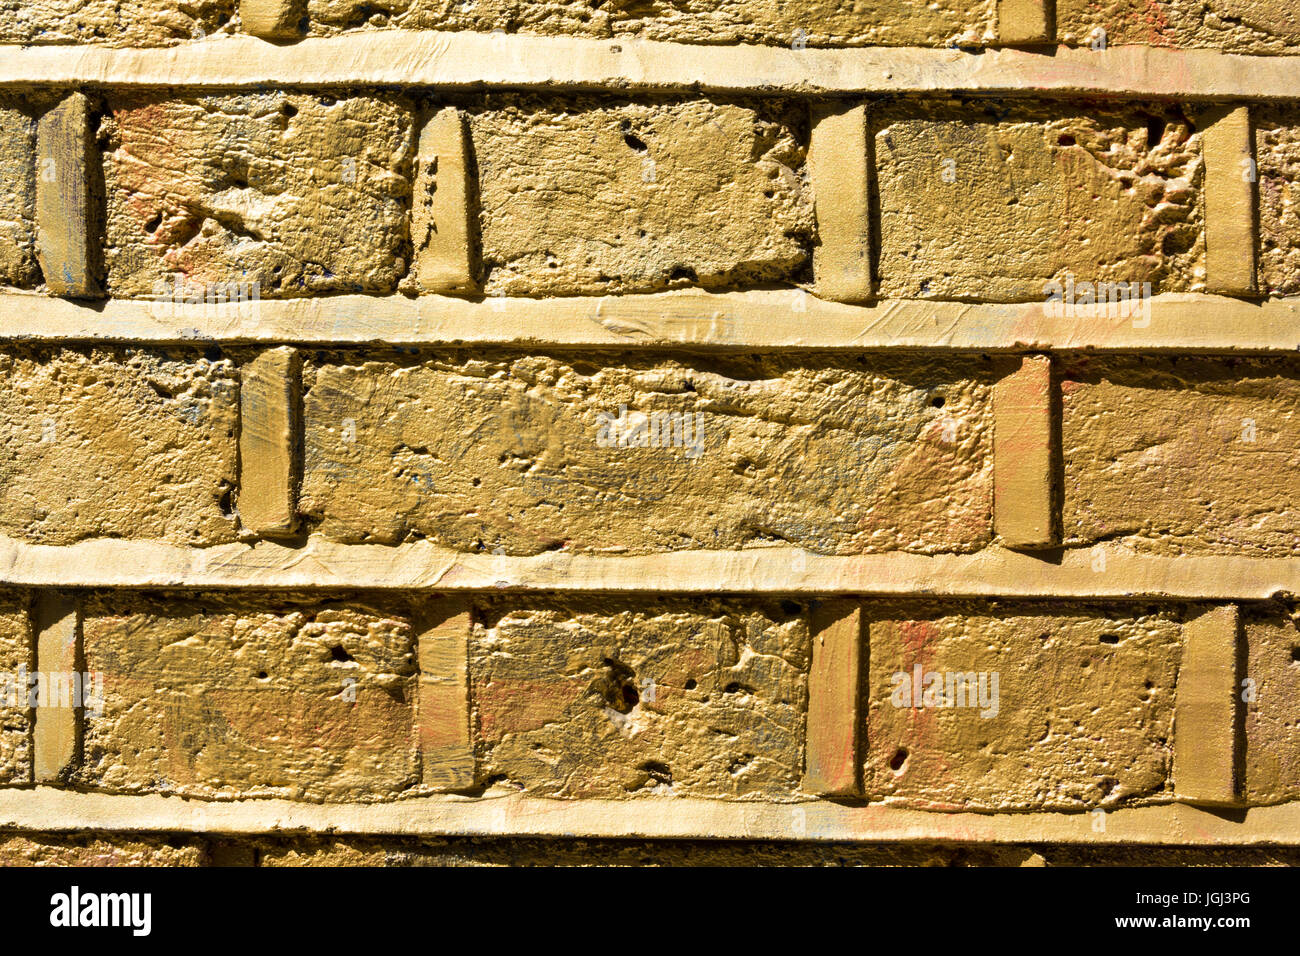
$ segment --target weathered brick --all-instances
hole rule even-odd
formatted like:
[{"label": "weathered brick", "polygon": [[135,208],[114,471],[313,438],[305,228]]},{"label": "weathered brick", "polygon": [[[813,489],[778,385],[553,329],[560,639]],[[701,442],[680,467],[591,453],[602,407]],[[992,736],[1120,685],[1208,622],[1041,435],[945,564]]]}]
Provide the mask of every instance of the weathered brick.
[{"label": "weathered brick", "polygon": [[[648,552],[789,542],[814,551],[846,554],[897,548],[916,551],[971,550],[990,540],[991,485],[989,399],[994,363],[979,358],[934,362],[880,357],[750,356],[669,359],[637,354],[582,361],[539,355],[477,358],[450,353],[428,358],[346,364],[346,357],[309,363],[305,376],[305,467],[300,507],[325,535],[345,541],[394,542],[420,536],[457,550],[530,554],[547,550]],[[660,447],[608,447],[638,420],[648,432],[647,415],[684,414],[694,435],[658,435]]]},{"label": "weathered brick", "polygon": [[36,122],[34,117],[8,99],[0,101],[0,284],[29,289],[39,283],[40,275],[35,253],[36,135]]},{"label": "weathered brick", "polygon": [[811,46],[911,45],[946,46],[957,42],[976,43],[994,36],[995,0],[865,0],[802,0],[798,5],[775,0],[722,0],[654,5],[639,3],[592,4],[589,0],[482,0],[471,5],[450,5],[438,0],[309,0],[313,31],[327,34],[364,25],[447,30],[505,31],[534,34],[594,36],[633,36],[657,40],[703,43],[755,42],[791,46],[800,40]]},{"label": "weathered brick", "polygon": [[1300,174],[1300,109],[1264,106],[1253,109],[1255,158],[1257,173],[1259,236],[1258,264],[1260,292],[1272,295],[1293,295],[1300,291],[1300,215],[1297,211],[1296,181]]},{"label": "weathered brick", "polygon": [[1055,13],[1057,35],[1063,42],[1088,44],[1098,29],[1105,30],[1107,46],[1130,44],[1177,48],[1215,48],[1237,53],[1270,54],[1293,52],[1300,46],[1300,15],[1292,5],[1274,0],[1162,0],[1158,4],[1142,0],[1056,0]]},{"label": "weathered brick", "polygon": [[1293,603],[1242,609],[1242,620],[1247,652],[1245,683],[1240,690],[1243,699],[1245,739],[1244,798],[1249,805],[1274,804],[1300,798],[1300,609]]},{"label": "weathered brick", "polygon": [[873,117],[881,220],[880,236],[879,293],[884,298],[966,298],[985,301],[1030,301],[1046,299],[1045,284],[1051,280],[1152,282],[1152,292],[1196,290],[1203,284],[1204,235],[1200,185],[1202,174],[1198,136],[1178,111],[1165,107],[1100,108],[1053,104],[1051,108],[972,102],[886,107]]},{"label": "weathered brick", "polygon": [[88,537],[162,538],[179,543],[203,545],[232,540],[235,531],[227,500],[235,480],[238,387],[235,369],[229,361],[180,350],[169,354],[131,350],[57,348],[49,350],[10,350],[0,354],[0,533],[40,543],[61,544]]},{"label": "weathered brick", "polygon": [[658,602],[642,607],[596,599],[573,606],[537,602],[483,610],[471,640],[471,687],[488,781],[539,795],[615,798],[653,793],[724,797],[793,796],[801,775],[809,648],[807,622],[800,605],[741,604],[714,600]]},{"label": "weathered brick", "polygon": [[[1139,798],[1170,798],[1174,686],[1180,651],[1180,624],[1175,612],[1062,605],[952,605],[931,609],[867,604],[870,653],[865,775],[867,798],[933,809],[1026,810],[1108,806]],[[945,694],[948,674],[986,674],[984,699],[997,707],[963,706],[916,706],[910,690],[918,666],[925,691],[927,674],[940,673]],[[998,675],[997,695],[992,695],[992,675]]]},{"label": "weathered brick", "polygon": [[489,97],[486,107],[469,114],[470,129],[478,164],[483,258],[489,294],[534,295],[636,292],[696,284],[707,287],[734,286],[792,279],[808,264],[813,224],[811,196],[802,179],[806,114],[786,105],[750,105],[708,101],[632,103],[596,98]]},{"label": "weathered brick", "polygon": [[107,266],[111,290],[118,296],[150,296],[179,273],[187,287],[229,282],[257,283],[262,299],[339,292],[391,293],[408,264],[412,121],[408,105],[379,97],[260,93],[201,97],[189,100],[130,97],[111,100],[106,126],[105,176],[109,198]]},{"label": "weathered brick", "polygon": [[1063,525],[1067,544],[1076,546],[1102,539],[1120,539],[1134,548],[1162,553],[1231,552],[1271,555],[1294,555],[1300,538],[1300,506],[1295,475],[1300,463],[1300,362],[1290,359],[1182,357],[1077,357],[1066,363],[1062,378],[1062,439],[1064,466]]},{"label": "weathered brick", "polygon": [[28,695],[25,677],[36,669],[32,649],[33,638],[29,622],[30,598],[21,592],[0,591],[0,784],[23,784],[31,781],[31,742],[32,710],[26,706]]},{"label": "weathered brick", "polygon": [[318,801],[371,801],[391,798],[418,782],[417,744],[412,727],[415,665],[410,617],[400,607],[386,608],[339,599],[311,604],[284,596],[196,599],[110,594],[89,598],[85,611],[84,644],[87,670],[104,672],[105,701],[102,715],[86,716],[85,765],[75,779],[80,785],[117,792],[159,791],[211,798],[271,796]]},{"label": "weathered brick", "polygon": [[0,43],[90,43],[120,46],[165,46],[218,32],[227,32],[238,0],[188,0],[182,5],[170,0],[0,0]]},{"label": "weathered brick", "polygon": [[205,864],[205,851],[202,839],[124,835],[0,834],[0,866],[119,867],[164,866],[201,866]]}]

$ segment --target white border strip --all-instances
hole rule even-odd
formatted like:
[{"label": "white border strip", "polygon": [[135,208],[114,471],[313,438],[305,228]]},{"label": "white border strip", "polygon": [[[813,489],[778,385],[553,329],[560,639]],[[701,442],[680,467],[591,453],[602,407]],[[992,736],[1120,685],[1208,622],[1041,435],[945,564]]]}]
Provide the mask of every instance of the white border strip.
[{"label": "white border strip", "polygon": [[1111,317],[1103,312],[1048,317],[1043,303],[977,304],[944,301],[894,300],[863,307],[829,302],[796,289],[723,293],[687,291],[622,296],[537,299],[497,298],[475,301],[443,296],[335,296],[204,305],[128,299],[86,303],[29,293],[0,293],[0,342],[114,342],[144,344],[221,343],[332,345],[609,347],[792,348],[874,350],[878,349],[1190,351],[1295,352],[1300,346],[1300,297],[1257,302],[1198,294],[1165,294],[1148,299],[1149,315]]},{"label": "white border strip", "polygon": [[95,539],[64,546],[34,545],[0,537],[0,585],[63,588],[255,588],[317,590],[335,588],[453,592],[499,590],[697,594],[838,594],[878,596],[1086,599],[1267,600],[1281,593],[1300,593],[1300,557],[1162,556],[1134,553],[1115,544],[1036,555],[992,547],[978,553],[925,555],[897,552],[851,556],[822,556],[787,547],[712,552],[692,551],[642,555],[545,554],[528,557],[465,554],[442,549],[426,541],[394,546],[337,543],[314,537],[300,548],[268,541],[194,549],[150,540]]},{"label": "white border strip", "polygon": [[0,55],[0,85],[103,85],[127,87],[247,88],[268,85],[287,87],[357,85],[430,86],[465,89],[493,87],[635,91],[692,90],[770,95],[959,92],[1011,94],[1034,93],[1214,99],[1285,100],[1298,98],[1299,56],[1243,56],[1211,50],[1121,46],[1101,50],[1061,47],[1041,51],[908,48],[802,49],[748,45],[709,46],[657,41],[396,30],[366,31],[326,38],[309,38],[290,45],[274,45],[247,35],[214,37],[167,48],[132,49],[85,45],[7,46]]},{"label": "white border strip", "polygon": [[1195,846],[1300,845],[1300,802],[1249,809],[1235,819],[1185,805],[1155,805],[1106,811],[1102,828],[1095,813],[946,813],[911,810],[885,805],[845,806],[829,802],[782,804],[664,797],[610,801],[588,800],[570,801],[513,795],[482,797],[422,797],[381,804],[310,804],[279,800],[202,801],[173,796],[97,794],[40,787],[30,790],[0,789],[0,830],[136,832],[261,835],[319,834],[677,839],[788,840],[823,842],[1014,843],[1121,845],[1146,844]]}]

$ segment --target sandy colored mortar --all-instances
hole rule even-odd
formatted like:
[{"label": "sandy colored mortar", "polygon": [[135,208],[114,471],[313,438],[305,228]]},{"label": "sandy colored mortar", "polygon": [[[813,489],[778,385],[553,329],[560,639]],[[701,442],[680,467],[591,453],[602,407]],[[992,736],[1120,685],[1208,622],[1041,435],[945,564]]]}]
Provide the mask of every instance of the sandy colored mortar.
[{"label": "sandy colored mortar", "polygon": [[75,776],[77,784],[109,792],[165,792],[212,798],[274,796],[313,801],[363,801],[389,797],[417,782],[418,769],[411,716],[415,667],[409,614],[401,605],[384,608],[348,601],[297,602],[282,596],[253,602],[215,598],[164,601],[124,592],[94,596],[85,607],[84,640],[86,668],[104,673],[104,713],[86,716],[85,765]]},{"label": "sandy colored mortar", "polygon": [[[994,363],[980,358],[952,361],[780,356],[698,358],[518,356],[483,358],[444,353],[420,363],[313,359],[305,373],[305,464],[300,509],[331,539],[388,543],[418,538],[470,553],[535,554],[549,550],[622,553],[735,548],[786,541],[814,552],[843,554],[894,549],[931,552],[975,550],[990,539],[990,440],[988,396]],[[617,419],[626,405],[626,422],[643,421],[646,447],[601,446],[602,414]],[[696,445],[650,430],[649,415],[687,415]]]},{"label": "sandy colored mortar", "polygon": [[1043,301],[1048,280],[1151,282],[1151,292],[1198,291],[1204,283],[1200,140],[1177,109],[1126,107],[1117,109],[1054,104],[1050,107],[956,101],[949,103],[899,103],[872,113],[880,205],[879,295],[883,298],[962,298],[977,301]]},{"label": "sandy colored mortar", "polygon": [[1288,556],[1296,554],[1300,522],[1295,475],[1300,463],[1300,362],[1292,359],[1180,357],[1076,357],[1063,364],[1061,389],[1064,474],[1063,523],[1067,547],[1117,539],[1136,550],[1163,554],[1230,553]]}]

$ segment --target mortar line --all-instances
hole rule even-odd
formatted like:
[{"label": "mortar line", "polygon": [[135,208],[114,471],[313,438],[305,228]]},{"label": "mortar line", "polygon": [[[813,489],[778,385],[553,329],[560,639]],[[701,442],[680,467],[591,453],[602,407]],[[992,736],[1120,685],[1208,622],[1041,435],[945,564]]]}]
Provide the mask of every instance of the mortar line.
[{"label": "mortar line", "polygon": [[1300,557],[1178,556],[1138,553],[1115,543],[1030,554],[991,546],[979,552],[929,555],[895,551],[851,556],[824,556],[785,546],[734,551],[687,551],[633,555],[543,553],[532,557],[455,552],[423,540],[399,545],[343,544],[312,536],[302,545],[264,541],[193,548],[155,540],[91,539],[68,545],[39,545],[0,537],[0,586],[76,588],[290,589],[303,590],[354,589],[440,593],[464,592],[673,593],[782,594],[1092,600],[1167,600],[1185,602],[1262,601],[1300,592]]},{"label": "mortar line", "polygon": [[696,290],[595,297],[466,299],[452,296],[350,295],[195,304],[167,300],[112,299],[91,304],[24,292],[0,292],[0,342],[73,342],[160,345],[230,344],[328,346],[527,347],[638,349],[643,348],[1002,351],[1219,352],[1291,353],[1300,348],[1300,296],[1257,301],[1195,293],[1166,293],[1144,300],[1140,314],[1109,315],[1106,307],[1077,307],[1072,315],[1053,315],[1043,302],[993,303],[899,299],[860,305],[831,302],[796,289],[714,293]]},{"label": "mortar line", "polygon": [[429,796],[378,804],[307,804],[280,799],[198,800],[177,796],[104,794],[38,787],[0,790],[0,831],[74,832],[78,830],[292,836],[323,832],[352,835],[433,836],[545,836],[671,839],[789,840],[795,831],[808,842],[980,843],[1203,846],[1300,845],[1300,802],[1252,808],[1229,816],[1183,804],[1158,804],[1104,811],[1100,827],[1096,811],[1090,812],[948,813],[879,805],[847,805],[823,801],[796,803],[733,802],[688,797],[569,801],[516,795],[479,797]]},{"label": "mortar line", "polygon": [[1257,56],[1206,50],[1120,45],[1097,51],[1086,47],[1046,46],[1034,50],[883,47],[797,49],[749,44],[704,45],[625,38],[566,37],[399,30],[373,30],[275,45],[249,35],[217,36],[163,48],[45,45],[0,47],[0,86],[110,86],[135,88],[232,89],[371,85],[476,90],[490,89],[611,90],[621,93],[670,91],[749,94],[762,96],[927,93],[984,93],[1004,95],[1108,95],[1185,100],[1283,101],[1296,99],[1299,56]]}]

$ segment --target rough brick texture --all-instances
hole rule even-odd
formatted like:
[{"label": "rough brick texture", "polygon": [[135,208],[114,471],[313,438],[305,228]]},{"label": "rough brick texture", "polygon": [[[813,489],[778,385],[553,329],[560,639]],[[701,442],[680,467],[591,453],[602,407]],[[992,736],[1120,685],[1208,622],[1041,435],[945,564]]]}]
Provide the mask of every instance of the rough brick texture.
[{"label": "rough brick texture", "polygon": [[5,350],[0,357],[0,533],[34,542],[62,544],[88,537],[159,538],[178,543],[204,545],[233,540],[235,528],[228,501],[236,479],[237,373],[231,361],[186,350],[164,353],[135,350],[53,348],[45,350]]},{"label": "rough brick texture", "polygon": [[1292,108],[1268,107],[1254,110],[1255,138],[1255,159],[1257,166],[1259,235],[1260,246],[1258,267],[1261,290],[1274,295],[1293,295],[1300,291],[1300,214],[1296,212],[1295,183],[1300,173],[1300,112]]},{"label": "rough brick texture", "polygon": [[1272,804],[1300,798],[1300,752],[1294,743],[1300,724],[1300,606],[1290,603],[1252,609],[1242,618],[1247,654],[1245,675],[1248,682],[1242,689],[1245,718],[1245,748],[1244,791],[1249,804]]},{"label": "rough brick texture", "polygon": [[91,43],[124,46],[163,46],[225,31],[238,5],[237,0],[195,0],[181,4],[166,0],[3,0],[0,4],[0,43]]},{"label": "rough brick texture", "polygon": [[[1075,809],[1170,796],[1171,731],[1181,632],[1177,615],[1164,610],[1031,605],[957,606],[932,609],[867,605],[870,655],[866,716],[865,788],[868,799],[938,810]],[[951,696],[958,706],[933,706],[948,692],[948,674],[989,675],[981,699],[978,682]],[[940,673],[943,686],[926,698],[931,673]],[[909,697],[918,669],[922,698]],[[999,674],[997,694],[992,693],[991,674]]]},{"label": "rough brick texture", "polygon": [[1105,30],[1107,46],[1130,44],[1176,48],[1214,48],[1236,53],[1267,54],[1295,53],[1300,44],[1300,14],[1289,4],[1258,0],[1162,0],[1158,4],[1142,0],[1056,0],[1055,9],[1057,36],[1064,42],[1088,44],[1098,29]]},{"label": "rough brick texture", "polygon": [[208,860],[203,840],[195,838],[171,838],[131,835],[75,835],[5,834],[0,837],[0,866],[119,867],[164,866],[203,866]]},{"label": "rough brick texture", "polygon": [[1292,359],[1222,359],[1187,356],[1174,358],[1154,357],[1073,358],[1062,371],[1062,442],[1065,474],[1063,520],[1066,542],[1074,546],[1118,538],[1141,550],[1169,554],[1218,552],[1284,556],[1294,554],[1300,541],[1300,501],[1294,476],[1300,463],[1300,423],[1294,410],[1300,397],[1300,364]]},{"label": "rough brick texture", "polygon": [[18,107],[17,102],[0,98],[0,286],[32,287],[40,281],[35,252],[36,124],[33,117]]},{"label": "rough brick texture", "polygon": [[699,100],[661,103],[621,103],[604,98],[489,98],[485,109],[471,113],[470,124],[480,179],[483,256],[489,294],[528,295],[651,291],[697,283],[706,287],[750,285],[795,278],[808,260],[813,224],[811,197],[802,176],[807,117],[796,108]]},{"label": "rough brick texture", "polygon": [[980,301],[1031,301],[1045,299],[1044,284],[1050,280],[1151,282],[1153,292],[1192,290],[1204,283],[1204,241],[1199,190],[1202,176],[1198,137],[1180,112],[1167,108],[1022,107],[972,102],[884,107],[872,115],[880,204],[880,297],[965,298]]},{"label": "rough brick texture", "polygon": [[104,124],[104,165],[108,197],[107,262],[110,289],[116,296],[150,296],[179,273],[188,288],[228,282],[258,283],[261,299],[338,292],[391,293],[409,264],[410,177],[413,148],[410,107],[379,97],[262,93],[180,99],[114,98]]},{"label": "rough brick texture", "polygon": [[410,29],[501,31],[548,35],[619,36],[698,43],[755,42],[791,46],[800,41],[810,46],[843,45],[909,45],[944,46],[958,41],[976,43],[994,36],[995,0],[944,0],[938,4],[912,0],[849,2],[845,0],[808,0],[794,5],[776,0],[695,0],[663,5],[634,3],[592,4],[583,0],[486,0],[468,7],[435,0],[309,0],[313,32],[330,33],[351,28],[395,26]]},{"label": "rough brick texture", "polygon": [[[885,358],[768,357],[565,359],[540,355],[482,358],[451,354],[416,362],[313,361],[305,376],[305,473],[301,506],[327,536],[347,541],[394,542],[420,536],[458,550],[529,554],[549,550],[645,552],[789,542],[813,551],[844,554],[895,548],[920,551],[974,549],[990,539],[990,436],[988,398],[994,363],[978,358],[931,363]],[[692,433],[684,443],[662,429],[651,435],[651,415],[686,415]],[[613,446],[618,434],[636,442],[638,422],[645,447]]]},{"label": "rough brick texture", "polygon": [[389,799],[418,781],[417,747],[411,726],[414,683],[413,637],[408,612],[345,600],[297,602],[285,597],[162,600],[125,594],[96,596],[86,604],[84,636],[86,668],[104,673],[104,713],[86,717],[85,765],[76,778],[82,785],[115,792],[167,792],[214,798],[274,796],[317,801]]},{"label": "rough brick texture", "polygon": [[809,646],[806,621],[798,604],[759,606],[727,602],[664,602],[626,606],[594,600],[579,606],[535,602],[509,608],[486,608],[471,642],[472,695],[488,781],[540,795],[613,798],[669,794],[739,798],[790,796],[797,787],[801,764]]},{"label": "rough brick texture", "polygon": [[23,592],[0,592],[0,695],[0,767],[0,784],[25,784],[31,781],[32,758],[31,747],[32,711],[26,706],[27,690],[20,676],[34,672],[33,641],[29,619],[30,597]]}]

